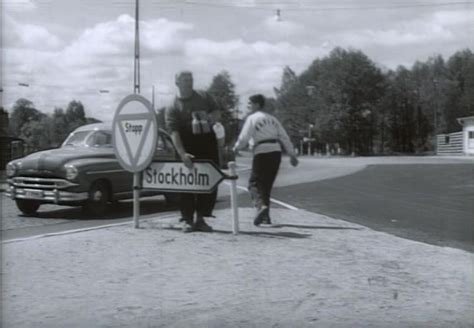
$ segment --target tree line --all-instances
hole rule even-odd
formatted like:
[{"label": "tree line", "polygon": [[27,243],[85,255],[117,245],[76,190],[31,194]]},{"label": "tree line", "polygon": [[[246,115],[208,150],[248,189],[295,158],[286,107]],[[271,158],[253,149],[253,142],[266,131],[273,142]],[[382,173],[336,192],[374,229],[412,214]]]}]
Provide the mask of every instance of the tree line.
[{"label": "tree line", "polygon": [[[101,121],[92,117],[86,117],[85,109],[82,103],[76,100],[72,100],[67,106],[65,110],[59,107],[54,109],[53,114],[46,114],[35,108],[34,103],[28,99],[20,98],[15,103],[9,112],[9,132],[2,131],[2,135],[7,135],[23,139],[25,143],[27,153],[58,147],[73,130],[80,126],[87,124],[101,122]],[[211,84],[206,90],[213,96],[222,113],[221,119],[227,131],[226,138],[229,144],[235,140],[238,133],[239,123],[237,119],[238,103],[239,99],[235,92],[235,85],[232,81],[230,74],[226,71],[222,71],[213,77]],[[164,108],[157,110],[158,121],[164,126]]]},{"label": "tree line", "polygon": [[9,135],[23,139],[25,143],[28,153],[45,149],[58,147],[73,130],[82,125],[92,123],[101,122],[94,118],[86,117],[84,107],[80,101],[72,100],[65,110],[61,108],[55,108],[53,114],[46,114],[35,108],[34,103],[27,99],[20,98],[13,105],[9,119]]},{"label": "tree line", "polygon": [[[425,62],[416,62],[410,69],[400,65],[396,70],[382,69],[361,51],[335,48],[327,57],[315,59],[299,76],[288,66],[283,70],[280,88],[274,88],[275,96],[267,99],[267,110],[274,113],[286,128],[294,144],[299,145],[311,137],[312,151],[325,152],[329,149],[333,152],[344,154],[360,154],[426,153],[433,150],[435,134],[459,131],[462,127],[457,123],[456,118],[474,115],[474,54],[468,49],[458,51],[447,60],[438,55],[430,58]],[[69,133],[79,126],[100,121],[86,116],[81,101],[71,100],[66,109],[56,108],[50,116],[37,110],[32,102],[26,99],[18,99],[10,112],[10,135],[21,138],[25,141],[30,152],[59,146]],[[239,117],[239,98],[230,74],[224,70],[214,76],[207,90],[213,96],[222,111],[222,121],[226,129],[226,143],[231,146],[237,138],[242,121]],[[164,123],[164,107],[158,110],[158,121]],[[310,143],[304,142],[306,148]]]},{"label": "tree line", "polygon": [[382,70],[361,51],[336,48],[327,57],[314,60],[308,68],[297,76],[289,66],[284,69],[280,88],[275,89],[276,96],[274,100],[275,114],[287,129],[294,143],[298,145],[310,136],[315,139],[312,144],[316,151],[325,152],[327,146],[344,154],[407,153],[423,153],[433,151],[435,134],[455,132],[461,129],[456,118],[474,115],[474,56],[470,49],[459,51],[445,61],[440,55],[429,58],[426,62],[417,62],[409,69],[401,65],[395,70]]}]

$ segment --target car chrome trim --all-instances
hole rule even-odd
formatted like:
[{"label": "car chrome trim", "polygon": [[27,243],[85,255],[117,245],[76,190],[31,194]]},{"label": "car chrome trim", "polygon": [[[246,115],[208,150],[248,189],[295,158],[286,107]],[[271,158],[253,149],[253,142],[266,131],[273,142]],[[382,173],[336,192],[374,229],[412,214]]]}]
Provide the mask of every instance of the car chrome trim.
[{"label": "car chrome trim", "polygon": [[126,171],[124,170],[105,170],[101,171],[90,171],[86,172],[87,175],[103,173],[121,173]]},{"label": "car chrome trim", "polygon": [[6,196],[12,199],[31,199],[38,200],[55,203],[75,201],[83,201],[88,199],[88,193],[86,192],[76,193],[63,191],[56,189],[52,190],[38,189],[20,188],[10,187],[6,192]]},{"label": "car chrome trim", "polygon": [[50,189],[64,189],[70,187],[78,186],[78,184],[69,181],[64,179],[50,178],[21,177],[13,177],[7,181],[14,186],[18,188],[27,188]]}]

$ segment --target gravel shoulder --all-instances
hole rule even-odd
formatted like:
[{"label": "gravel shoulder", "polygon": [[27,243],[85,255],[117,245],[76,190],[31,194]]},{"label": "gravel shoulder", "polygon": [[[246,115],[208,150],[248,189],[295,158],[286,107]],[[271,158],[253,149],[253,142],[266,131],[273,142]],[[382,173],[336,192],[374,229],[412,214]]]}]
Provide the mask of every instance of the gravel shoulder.
[{"label": "gravel shoulder", "polygon": [[252,209],[240,209],[241,235],[232,235],[230,209],[216,211],[217,218],[208,220],[217,230],[213,233],[198,233],[184,234],[179,230],[177,217],[153,218],[142,221],[140,229],[133,229],[131,224],[89,231],[2,243],[2,327],[294,327],[473,327],[474,285],[473,254],[461,250],[433,246],[403,239],[357,225],[300,210],[273,209],[273,219],[277,226],[270,228],[256,228],[251,224]]}]

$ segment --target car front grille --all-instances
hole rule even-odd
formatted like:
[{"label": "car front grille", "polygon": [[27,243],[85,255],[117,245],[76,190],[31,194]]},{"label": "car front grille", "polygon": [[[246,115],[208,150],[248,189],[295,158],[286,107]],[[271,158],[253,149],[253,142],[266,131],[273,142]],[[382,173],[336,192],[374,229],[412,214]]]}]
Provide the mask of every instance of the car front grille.
[{"label": "car front grille", "polygon": [[74,186],[78,186],[76,184],[64,179],[50,178],[21,177],[15,177],[9,180],[9,181],[14,187],[21,188],[49,189],[63,189]]}]

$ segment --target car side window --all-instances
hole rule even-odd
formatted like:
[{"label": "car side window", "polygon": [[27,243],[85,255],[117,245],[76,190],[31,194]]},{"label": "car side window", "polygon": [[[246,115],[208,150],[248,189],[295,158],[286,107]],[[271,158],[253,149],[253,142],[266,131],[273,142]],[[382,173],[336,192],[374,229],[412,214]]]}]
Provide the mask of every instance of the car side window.
[{"label": "car side window", "polygon": [[158,134],[156,149],[159,151],[166,151],[168,150],[168,146],[165,141],[163,135]]},{"label": "car side window", "polygon": [[163,153],[173,154],[177,154],[176,150],[171,139],[168,135],[163,133],[159,133],[158,135],[157,142],[156,151]]},{"label": "car side window", "polygon": [[88,141],[88,145],[91,147],[101,147],[99,148],[106,147],[112,147],[112,138],[111,134],[103,131],[98,131],[93,134],[90,137]]}]

